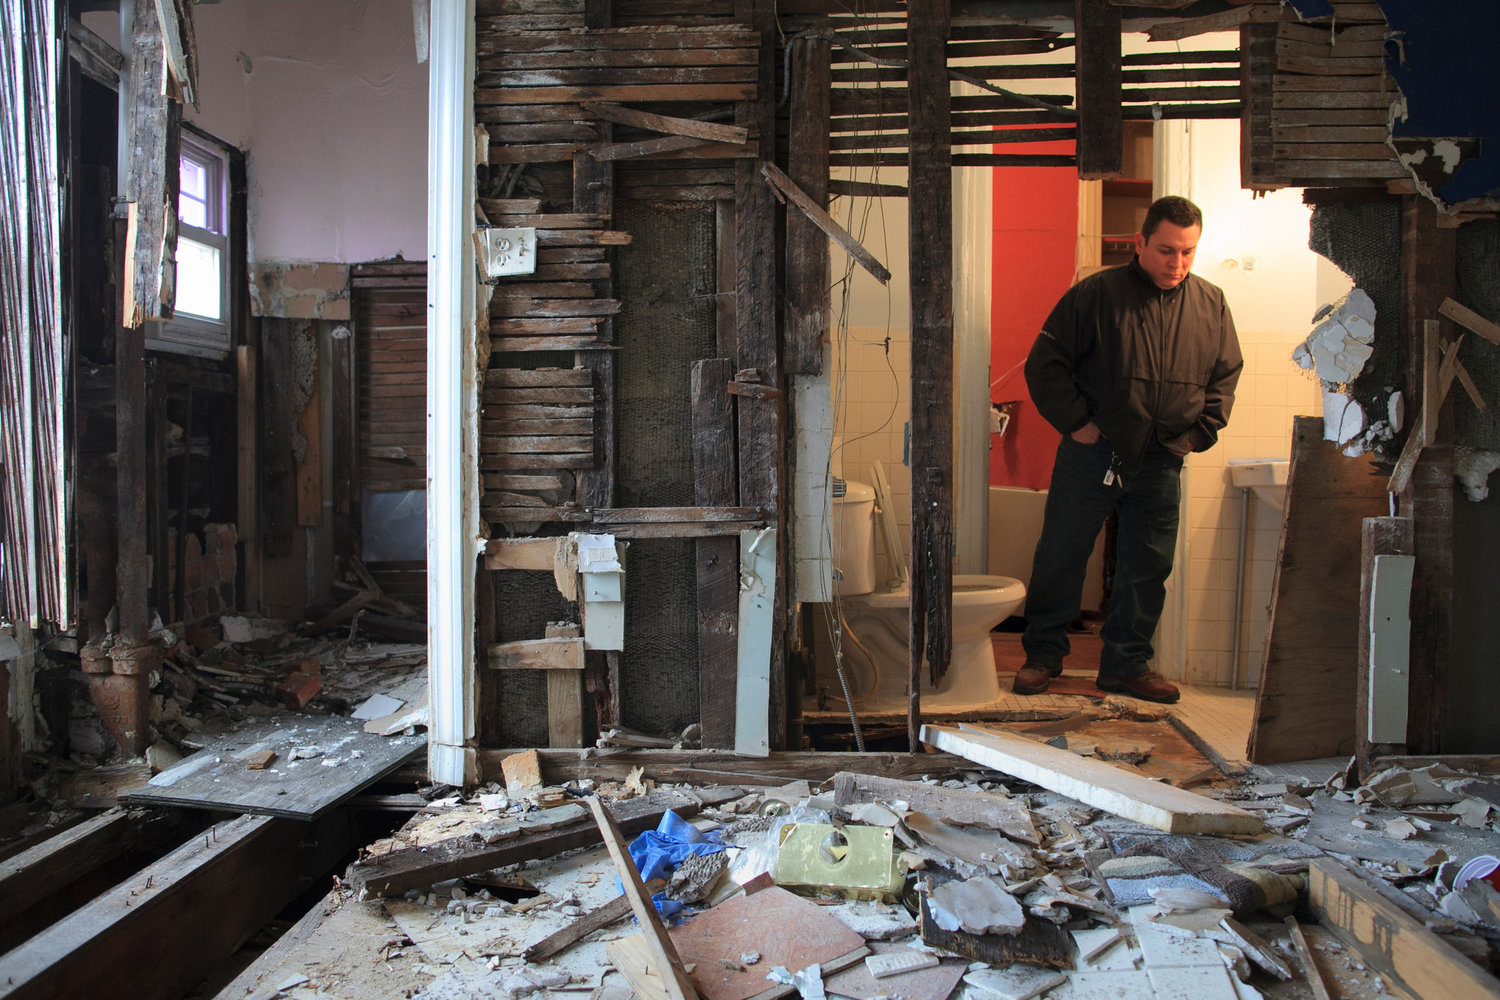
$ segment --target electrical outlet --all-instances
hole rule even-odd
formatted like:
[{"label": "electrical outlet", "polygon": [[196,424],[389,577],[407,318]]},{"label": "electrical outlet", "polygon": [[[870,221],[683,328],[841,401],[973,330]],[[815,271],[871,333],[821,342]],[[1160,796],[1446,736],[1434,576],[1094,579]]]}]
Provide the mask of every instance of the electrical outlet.
[{"label": "electrical outlet", "polygon": [[482,251],[482,269],[487,277],[493,278],[498,276],[528,274],[534,273],[536,266],[536,230],[532,228],[512,228],[508,229],[490,228],[480,230]]}]

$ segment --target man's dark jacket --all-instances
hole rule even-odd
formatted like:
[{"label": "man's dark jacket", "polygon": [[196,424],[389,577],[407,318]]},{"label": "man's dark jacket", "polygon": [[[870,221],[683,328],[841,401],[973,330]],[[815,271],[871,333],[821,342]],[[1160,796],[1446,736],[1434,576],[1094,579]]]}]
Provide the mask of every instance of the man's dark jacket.
[{"label": "man's dark jacket", "polygon": [[1044,418],[1065,435],[1093,420],[1127,468],[1137,468],[1152,436],[1178,454],[1211,448],[1228,419],[1243,362],[1233,322],[1221,289],[1191,273],[1174,289],[1160,290],[1136,260],[1127,265],[1107,269],[1078,282],[1064,294],[1047,319],[1026,360],[1025,375],[1033,401]]}]

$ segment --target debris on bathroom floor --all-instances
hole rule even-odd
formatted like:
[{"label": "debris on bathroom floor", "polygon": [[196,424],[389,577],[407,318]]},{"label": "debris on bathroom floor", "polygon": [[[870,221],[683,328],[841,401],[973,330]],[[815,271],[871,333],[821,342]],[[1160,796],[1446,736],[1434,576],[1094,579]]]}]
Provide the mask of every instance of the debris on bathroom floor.
[{"label": "debris on bathroom floor", "polygon": [[[1190,995],[1197,1000],[1287,1000],[1325,996],[1441,995],[1411,988],[1433,977],[1500,997],[1489,968],[1500,933],[1500,898],[1482,856],[1500,855],[1494,819],[1495,778],[1443,766],[1385,769],[1358,786],[1347,769],[1323,784],[1256,769],[1201,794],[1147,779],[1130,767],[1045,746],[1046,730],[999,740],[1014,756],[975,757],[917,781],[843,771],[820,783],[744,787],[667,784],[635,769],[626,781],[544,783],[549,767],[523,754],[507,762],[506,781],[436,799],[393,838],[373,845],[324,902],[324,910],[356,909],[388,927],[376,960],[401,969],[391,1000],[421,981],[431,995],[563,998],[746,1000],[801,996],[943,1000],[960,992],[971,1000],[1063,1000]],[[263,996],[344,997],[334,976],[293,949],[280,950],[257,971]],[[584,803],[595,795],[623,830],[614,861]],[[644,867],[663,879],[622,897],[619,864]],[[663,850],[699,835],[715,848],[658,868]],[[667,920],[651,915],[648,935],[634,916],[653,893]],[[981,746],[996,730],[969,726],[965,745]],[[1398,819],[1414,829],[1407,839],[1390,840],[1385,827]],[[277,995],[274,986],[301,976],[296,988]]]}]

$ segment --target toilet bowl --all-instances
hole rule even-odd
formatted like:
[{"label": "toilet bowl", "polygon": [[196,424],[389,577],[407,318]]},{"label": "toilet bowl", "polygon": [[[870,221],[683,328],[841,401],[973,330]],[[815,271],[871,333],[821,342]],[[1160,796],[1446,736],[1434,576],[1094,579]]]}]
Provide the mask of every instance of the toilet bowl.
[{"label": "toilet bowl", "polygon": [[[835,562],[851,569],[839,574],[840,603],[850,640],[843,644],[844,662],[851,677],[851,696],[861,710],[904,709],[906,702],[910,625],[910,594],[904,553],[883,467],[877,461],[872,468],[873,486],[850,482],[845,496],[834,500],[840,550]],[[920,672],[922,706],[951,711],[989,706],[1001,698],[990,633],[993,628],[1020,607],[1026,594],[1023,583],[1011,577],[980,575],[954,575],[952,589],[952,660],[940,684],[933,686],[926,666]],[[892,564],[886,574],[871,571],[879,563],[874,554],[874,523],[881,522]]]}]

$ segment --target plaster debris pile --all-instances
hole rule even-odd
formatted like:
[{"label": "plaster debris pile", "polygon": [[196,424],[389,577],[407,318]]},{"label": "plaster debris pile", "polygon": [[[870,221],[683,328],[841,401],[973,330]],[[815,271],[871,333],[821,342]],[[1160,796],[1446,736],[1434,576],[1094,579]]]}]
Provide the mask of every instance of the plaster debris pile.
[{"label": "plaster debris pile", "polygon": [[[997,729],[927,727],[923,739],[973,762],[935,777],[907,780],[844,772],[825,782],[746,787],[659,784],[637,766],[611,780],[580,778],[548,785],[546,760],[532,750],[504,760],[501,783],[438,796],[393,838],[376,844],[348,872],[326,905],[389,920],[385,962],[415,996],[556,997],[588,991],[597,1000],[815,997],[1007,1000],[1179,996],[1240,1000],[1266,996],[1377,996],[1406,989],[1423,975],[1461,976],[1500,987],[1487,973],[1500,896],[1473,863],[1457,881],[1460,860],[1500,853],[1494,822],[1494,780],[1445,768],[1387,769],[1360,787],[1346,771],[1323,785],[1258,773],[1215,781],[1210,794],[1195,793]],[[306,976],[283,996],[300,998],[342,995],[315,970],[288,966],[273,974]],[[1360,939],[1371,912],[1396,940]],[[604,774],[614,751],[586,752]]]}]

